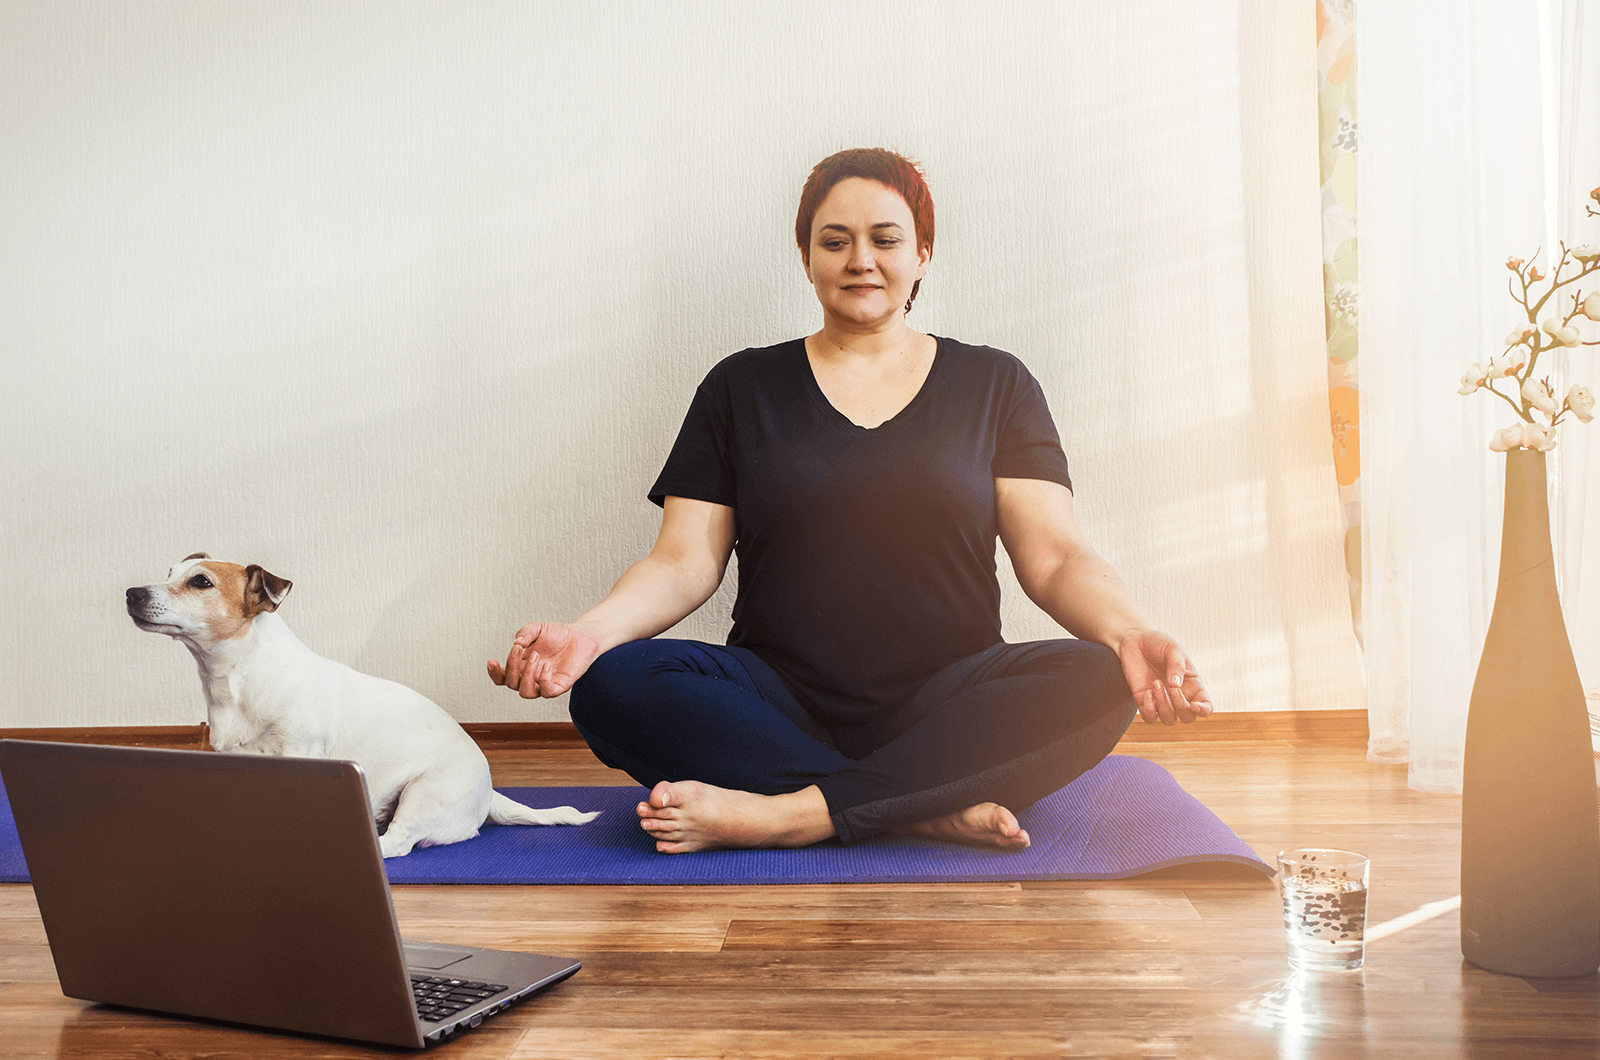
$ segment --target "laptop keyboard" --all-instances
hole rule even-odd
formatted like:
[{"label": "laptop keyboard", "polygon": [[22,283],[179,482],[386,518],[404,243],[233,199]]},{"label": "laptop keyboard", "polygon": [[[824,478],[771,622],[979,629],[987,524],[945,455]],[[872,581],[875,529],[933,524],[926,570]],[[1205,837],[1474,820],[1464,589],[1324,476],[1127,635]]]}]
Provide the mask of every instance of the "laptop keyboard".
[{"label": "laptop keyboard", "polygon": [[446,977],[411,975],[410,979],[418,1013],[422,1021],[433,1022],[447,1021],[466,1008],[509,991],[509,987],[505,985],[455,979]]}]

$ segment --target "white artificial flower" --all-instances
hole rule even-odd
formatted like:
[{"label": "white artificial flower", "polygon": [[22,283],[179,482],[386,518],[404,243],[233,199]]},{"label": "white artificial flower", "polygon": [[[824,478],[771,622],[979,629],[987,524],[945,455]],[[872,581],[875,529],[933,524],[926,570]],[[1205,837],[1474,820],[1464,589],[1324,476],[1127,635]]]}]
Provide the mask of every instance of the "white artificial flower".
[{"label": "white artificial flower", "polygon": [[1591,320],[1600,320],[1600,291],[1596,291],[1585,298],[1582,304],[1582,313]]},{"label": "white artificial flower", "polygon": [[1575,347],[1581,343],[1581,335],[1576,327],[1567,326],[1557,329],[1552,338],[1562,345],[1568,347]]},{"label": "white artificial flower", "polygon": [[1525,342],[1535,333],[1536,329],[1530,323],[1529,324],[1515,325],[1507,337],[1505,343],[1508,347]]},{"label": "white artificial flower", "polygon": [[1547,380],[1536,380],[1530,379],[1524,385],[1521,392],[1523,397],[1529,404],[1550,416],[1554,416],[1558,411],[1560,407],[1550,390]]},{"label": "white artificial flower", "polygon": [[1483,386],[1489,371],[1489,367],[1481,363],[1473,363],[1461,379],[1461,387],[1457,392],[1464,396],[1470,395]]},{"label": "white artificial flower", "polygon": [[1558,330],[1562,325],[1559,317],[1547,317],[1541,324],[1541,328],[1548,334],[1554,336]]},{"label": "white artificial flower", "polygon": [[1523,430],[1523,447],[1540,451],[1550,451],[1555,447],[1557,439],[1556,430],[1552,427],[1544,427],[1534,424],[1526,424]]},{"label": "white artificial flower", "polygon": [[1590,244],[1585,244],[1572,249],[1572,255],[1578,262],[1586,263],[1600,259],[1600,247]]},{"label": "white artificial flower", "polygon": [[1520,423],[1497,432],[1490,444],[1492,451],[1505,452],[1514,448],[1524,448],[1541,451],[1548,451],[1554,448],[1556,441],[1555,431],[1530,423]]},{"label": "white artificial flower", "polygon": [[1514,348],[1499,356],[1492,356],[1486,378],[1491,379],[1503,378],[1512,376],[1526,364],[1527,356],[1526,351],[1519,348]]},{"label": "white artificial flower", "polygon": [[1569,389],[1565,398],[1566,405],[1581,422],[1590,422],[1593,418],[1593,411],[1596,401],[1594,395],[1588,388],[1574,383]]}]

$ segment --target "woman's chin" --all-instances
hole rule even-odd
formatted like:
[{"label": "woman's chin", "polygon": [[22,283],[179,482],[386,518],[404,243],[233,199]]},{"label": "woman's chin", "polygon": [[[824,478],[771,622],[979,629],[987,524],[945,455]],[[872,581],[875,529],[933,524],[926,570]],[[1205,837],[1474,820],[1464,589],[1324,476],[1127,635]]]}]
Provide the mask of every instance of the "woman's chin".
[{"label": "woman's chin", "polygon": [[829,323],[837,327],[852,330],[882,330],[895,324],[900,318],[897,308],[881,304],[874,305],[831,307],[825,310],[825,315]]}]

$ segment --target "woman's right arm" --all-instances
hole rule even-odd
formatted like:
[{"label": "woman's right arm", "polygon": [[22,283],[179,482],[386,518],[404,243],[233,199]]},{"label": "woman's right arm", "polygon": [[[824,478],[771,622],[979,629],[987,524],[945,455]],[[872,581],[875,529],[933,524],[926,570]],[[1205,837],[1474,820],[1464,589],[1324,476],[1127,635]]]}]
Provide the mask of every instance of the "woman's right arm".
[{"label": "woman's right arm", "polygon": [[692,613],[717,591],[735,542],[733,508],[724,505],[670,496],[665,498],[661,529],[650,553],[627,569],[604,599],[569,624],[529,622],[516,635],[504,666],[497,659],[488,661],[488,674],[496,684],[515,689],[524,699],[559,696],[568,690],[598,655],[624,642],[656,636]]}]

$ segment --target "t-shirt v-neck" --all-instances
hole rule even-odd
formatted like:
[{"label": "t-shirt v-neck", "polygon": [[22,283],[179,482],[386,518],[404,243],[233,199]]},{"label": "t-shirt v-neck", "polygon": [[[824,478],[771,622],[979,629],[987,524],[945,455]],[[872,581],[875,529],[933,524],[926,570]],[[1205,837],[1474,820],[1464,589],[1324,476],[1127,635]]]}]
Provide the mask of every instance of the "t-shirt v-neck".
[{"label": "t-shirt v-neck", "polygon": [[805,348],[804,340],[801,340],[801,351],[806,377],[810,384],[810,390],[815,399],[831,410],[843,425],[852,430],[868,432],[883,429],[912,411],[924,395],[930,391],[939,368],[942,345],[935,337],[935,351],[927,372],[917,390],[903,407],[879,424],[869,427],[857,423],[835,405],[828,397],[816,375],[816,371]]},{"label": "t-shirt v-neck", "polygon": [[873,429],[853,423],[827,400],[811,369],[802,339],[732,354],[713,367],[697,390],[673,449],[649,497],[660,505],[669,494],[733,507],[739,584],[728,643],[756,652],[824,725],[835,729],[902,704],[932,673],[1001,641],[996,550],[995,477],[1040,478],[1072,485],[1043,393],[1028,370],[1011,354],[939,337],[935,359],[920,390],[898,414]]}]

